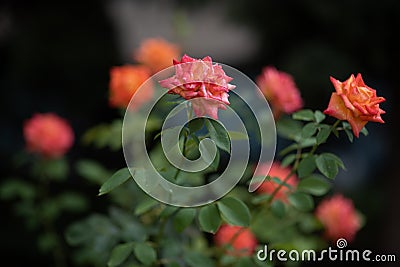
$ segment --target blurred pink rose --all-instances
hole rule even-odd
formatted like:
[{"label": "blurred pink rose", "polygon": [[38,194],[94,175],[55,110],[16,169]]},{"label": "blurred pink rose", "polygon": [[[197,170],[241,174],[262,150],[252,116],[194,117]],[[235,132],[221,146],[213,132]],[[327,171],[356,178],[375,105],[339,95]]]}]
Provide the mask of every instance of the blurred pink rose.
[{"label": "blurred pink rose", "polygon": [[74,134],[72,128],[66,120],[53,113],[46,113],[42,114],[36,114],[24,123],[23,131],[28,151],[36,153],[48,158],[57,158],[62,156],[69,150],[73,143],[74,139]]},{"label": "blurred pink rose", "polygon": [[303,106],[303,101],[300,94],[299,90],[296,85],[291,75],[281,71],[279,71],[275,68],[270,66],[266,66],[262,71],[261,75],[258,76],[256,81],[258,86],[272,106],[272,110],[275,118],[277,118],[283,113],[290,114],[302,108]]},{"label": "blurred pink rose", "polygon": [[[291,169],[287,167],[282,167],[279,162],[275,161],[272,165],[268,173],[267,172],[267,165],[261,165],[260,171],[255,175],[268,175],[271,177],[275,177],[282,181],[291,173]],[[264,181],[261,185],[257,190],[258,193],[263,194],[267,194],[271,195],[275,191],[280,184],[273,180],[267,180],[269,181]],[[287,186],[283,186],[275,193],[274,199],[278,199],[286,203],[288,195],[291,192]],[[285,183],[295,188],[297,186],[298,180],[297,176],[294,173]]]},{"label": "blurred pink rose", "polygon": [[328,199],[324,199],[319,205],[316,209],[316,216],[321,222],[325,228],[325,234],[326,238],[332,241],[335,241],[340,238],[344,238],[349,242],[353,240],[357,231],[361,228],[361,222],[359,217],[356,212],[351,199],[348,199],[339,194]]},{"label": "blurred pink rose", "polygon": [[224,104],[229,105],[228,96],[229,98],[228,92],[236,87],[229,83],[232,79],[231,77],[227,76],[221,66],[213,63],[211,57],[205,57],[202,59],[195,59],[188,56],[184,55],[180,61],[173,60],[173,63],[175,67],[175,75],[167,79],[160,81],[160,85],[165,88],[169,89],[168,93],[181,95],[184,99],[202,98],[206,100],[216,100],[214,101],[202,101],[196,102],[196,106],[193,107],[197,116],[201,116],[206,114],[215,119],[217,119],[218,108],[225,109]]},{"label": "blurred pink rose", "polygon": [[229,246],[225,252],[226,254],[238,257],[249,256],[253,254],[256,247],[258,243],[256,238],[249,228],[239,227],[241,226],[235,226],[224,224],[219,229],[214,236],[214,241],[217,246],[224,247],[230,245],[231,247],[230,249]]}]

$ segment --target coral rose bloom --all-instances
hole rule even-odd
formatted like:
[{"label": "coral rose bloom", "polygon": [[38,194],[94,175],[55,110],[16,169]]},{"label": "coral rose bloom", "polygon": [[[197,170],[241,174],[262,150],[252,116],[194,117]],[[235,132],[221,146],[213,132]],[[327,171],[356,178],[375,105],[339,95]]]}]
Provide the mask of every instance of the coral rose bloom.
[{"label": "coral rose bloom", "polygon": [[[147,67],[141,66],[126,65],[122,66],[116,66],[111,68],[110,73],[110,78],[109,87],[110,93],[109,102],[112,107],[123,108],[127,107],[132,97],[136,92],[139,87],[150,77],[150,72]],[[150,100],[153,94],[153,87],[148,87],[143,90],[140,90],[140,99],[137,103],[142,104]],[[139,108],[138,106],[131,108]]]},{"label": "coral rose bloom", "polygon": [[200,98],[205,101],[198,101],[192,102],[194,110],[197,116],[201,116],[207,114],[212,118],[217,119],[218,108],[225,109],[224,104],[229,105],[228,96],[229,98],[228,92],[236,87],[228,83],[233,79],[226,75],[221,66],[213,63],[211,57],[205,57],[202,59],[195,59],[188,56],[184,55],[180,61],[173,60],[173,64],[175,65],[175,75],[170,78],[160,81],[160,85],[165,88],[169,89],[168,93],[181,95],[181,96],[186,99]]},{"label": "coral rose bloom", "polygon": [[[291,173],[291,169],[287,167],[282,167],[279,162],[274,162],[272,165],[268,174],[271,178],[276,177],[282,181]],[[276,181],[272,180],[268,180],[263,182],[257,190],[258,193],[263,193],[271,195],[276,189],[280,185]],[[275,195],[274,199],[278,199],[284,202],[287,202],[287,195],[290,191],[287,186],[282,186]],[[295,188],[298,182],[297,176],[293,174],[285,183]],[[267,175],[267,165],[261,166],[260,171],[257,175]]]},{"label": "coral rose bloom", "polygon": [[249,228],[245,228],[237,226],[233,226],[225,224],[221,226],[214,236],[214,241],[217,246],[223,247],[227,247],[226,253],[230,255],[240,257],[247,256],[251,256],[254,252],[257,245],[257,240],[253,233],[251,232]]},{"label": "coral rose bloom", "polygon": [[356,137],[359,137],[359,133],[368,121],[384,123],[380,115],[386,113],[378,105],[386,100],[382,97],[377,97],[376,91],[365,84],[360,73],[355,78],[352,74],[349,79],[344,82],[340,82],[332,77],[330,77],[332,83],[336,89],[336,93],[332,93],[328,107],[324,112],[326,114],[334,117],[340,120],[347,120],[351,125],[353,132]]},{"label": "coral rose bloom", "polygon": [[348,241],[352,241],[357,231],[360,229],[361,225],[360,219],[358,216],[351,200],[346,198],[341,195],[336,195],[328,199],[326,199],[321,202],[316,209],[316,216],[321,222],[325,228],[325,234],[326,238],[332,241],[335,241],[340,238],[344,238]]},{"label": "coral rose bloom", "polygon": [[73,143],[74,139],[74,134],[71,127],[67,121],[53,113],[46,113],[42,114],[36,114],[24,123],[23,132],[28,151],[39,154],[47,158],[57,158],[62,156],[69,150]]},{"label": "coral rose bloom", "polygon": [[180,50],[177,45],[172,44],[161,38],[150,38],[144,40],[141,44],[139,48],[134,52],[134,59],[148,67],[154,73],[162,70],[168,67],[172,66],[172,59],[180,57]]},{"label": "coral rose bloom", "polygon": [[256,81],[258,86],[265,96],[268,101],[270,101],[275,118],[277,118],[283,113],[290,114],[302,108],[303,106],[303,101],[300,94],[299,90],[296,85],[291,75],[281,71],[279,71],[273,67],[269,66],[264,68],[261,74],[257,77]]}]

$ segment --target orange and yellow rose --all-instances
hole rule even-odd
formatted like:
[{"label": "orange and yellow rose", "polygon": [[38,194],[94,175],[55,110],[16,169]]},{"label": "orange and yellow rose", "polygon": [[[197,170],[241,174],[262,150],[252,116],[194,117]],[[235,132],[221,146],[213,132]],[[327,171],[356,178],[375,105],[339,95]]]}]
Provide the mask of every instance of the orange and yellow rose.
[{"label": "orange and yellow rose", "polygon": [[359,137],[359,133],[369,121],[374,122],[385,123],[380,116],[386,112],[380,108],[379,104],[385,101],[385,98],[376,96],[376,90],[375,90],[365,84],[360,73],[356,77],[352,74],[348,80],[341,82],[330,76],[331,81],[337,92],[332,93],[328,107],[324,112],[326,114],[341,120],[345,120],[349,122],[356,137]]}]

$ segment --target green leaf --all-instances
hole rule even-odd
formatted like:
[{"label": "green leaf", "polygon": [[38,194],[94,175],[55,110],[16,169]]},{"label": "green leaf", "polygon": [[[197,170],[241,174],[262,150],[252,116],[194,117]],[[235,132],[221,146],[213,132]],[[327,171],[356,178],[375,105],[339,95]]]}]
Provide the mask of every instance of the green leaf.
[{"label": "green leaf", "polygon": [[325,118],[326,117],[325,114],[318,110],[317,109],[314,113],[314,117],[316,122],[318,123],[322,122]]},{"label": "green leaf", "polygon": [[196,118],[192,120],[188,123],[188,127],[191,133],[193,133],[203,128],[204,124],[204,119],[200,118]]},{"label": "green leaf", "polygon": [[299,133],[301,133],[302,125],[303,124],[298,121],[297,121],[287,118],[282,118],[276,122],[276,126],[277,132],[279,135],[283,137],[291,140],[295,140],[299,137]]},{"label": "green leaf", "polygon": [[297,187],[297,190],[317,196],[321,196],[327,193],[331,187],[331,183],[325,178],[315,174],[309,177],[302,179],[299,183]]},{"label": "green leaf", "polygon": [[215,266],[214,262],[208,257],[204,255],[197,252],[193,252],[191,251],[184,254],[184,259],[188,265],[188,266],[193,267],[211,267]]},{"label": "green leaf", "polygon": [[79,212],[84,210],[88,208],[88,203],[86,199],[81,195],[75,192],[66,192],[59,194],[56,200],[60,209],[73,212]]},{"label": "green leaf", "polygon": [[101,124],[94,127],[85,132],[83,136],[82,140],[85,145],[94,144],[98,148],[102,148],[108,146],[114,151],[121,148],[122,144],[122,120],[118,119],[109,124]]},{"label": "green leaf", "polygon": [[41,172],[49,179],[58,181],[62,181],[66,179],[69,171],[69,166],[67,161],[64,157],[60,159],[54,159],[43,162],[36,165],[35,167],[40,169]]},{"label": "green leaf", "polygon": [[308,138],[312,136],[316,133],[317,130],[319,125],[317,123],[311,122],[312,123],[307,123],[303,128],[301,132],[302,139],[303,138]]},{"label": "green leaf", "polygon": [[328,125],[319,125],[321,126],[316,137],[317,143],[319,145],[323,143],[325,143],[329,136],[331,132],[331,127]]},{"label": "green leaf", "polygon": [[248,138],[247,134],[245,133],[244,133],[237,131],[228,131],[228,134],[231,140],[247,140]]},{"label": "green leaf", "polygon": [[0,198],[6,200],[10,200],[18,197],[24,200],[30,200],[36,197],[36,191],[34,186],[33,185],[22,180],[14,179],[10,179],[3,182],[0,187]]},{"label": "green leaf", "polygon": [[144,199],[136,206],[135,211],[135,215],[141,215],[150,210],[155,206],[159,204],[159,202],[152,198],[148,197],[147,197]]},{"label": "green leaf", "polygon": [[132,253],[134,245],[131,241],[130,243],[120,244],[113,248],[109,259],[107,265],[110,267],[118,266],[124,262],[129,256]]},{"label": "green leaf", "polygon": [[221,224],[221,220],[218,208],[215,204],[211,204],[200,208],[199,217],[198,216],[200,226],[203,231],[215,234],[216,232],[219,228]]},{"label": "green leaf", "polygon": [[223,217],[229,224],[234,225],[247,227],[250,223],[250,212],[247,206],[240,200],[236,198],[231,197],[227,197],[217,202],[218,207],[220,212]]},{"label": "green leaf", "polygon": [[170,262],[166,264],[166,267],[181,267],[181,265],[179,263],[175,262]]},{"label": "green leaf", "polygon": [[337,156],[335,154],[329,153],[323,153],[325,157],[327,157],[331,158],[335,161],[337,165],[343,169],[346,169],[344,164],[342,160]]},{"label": "green leaf", "polygon": [[53,250],[58,244],[58,240],[56,235],[57,234],[49,232],[51,233],[45,233],[38,236],[38,246],[41,252],[49,252]]},{"label": "green leaf", "polygon": [[279,153],[280,156],[283,156],[292,151],[297,149],[298,147],[298,145],[296,144],[292,144],[282,149]]},{"label": "green leaf", "polygon": [[353,143],[354,137],[352,131],[348,129],[344,128],[344,130],[350,142]]},{"label": "green leaf", "polygon": [[179,208],[175,206],[171,206],[169,205],[165,207],[160,214],[160,215],[161,218],[165,218],[170,216],[178,210]]},{"label": "green leaf", "polygon": [[316,168],[315,158],[317,158],[313,155],[303,158],[299,163],[298,168],[297,170],[299,178],[302,178],[308,176],[312,173],[313,173]]},{"label": "green leaf", "polygon": [[229,136],[226,130],[221,124],[214,120],[208,119],[204,122],[206,122],[206,126],[209,132],[210,136],[210,138],[214,141],[217,146],[218,147],[227,152],[230,153],[230,141]]},{"label": "green leaf", "polygon": [[369,133],[366,127],[364,126],[360,132],[365,136],[367,136]]},{"label": "green leaf", "polygon": [[342,126],[350,142],[353,143],[354,137],[351,126],[350,125],[348,122],[343,121],[342,124]]},{"label": "green leaf", "polygon": [[339,158],[333,154],[329,153],[323,153],[316,158],[316,164],[318,169],[322,174],[331,179],[335,178],[338,172],[338,167],[344,168],[344,165],[340,158]]},{"label": "green leaf", "polygon": [[299,146],[302,148],[310,147],[316,144],[316,138],[312,137],[309,138],[305,139],[304,139],[299,142]]},{"label": "green leaf", "polygon": [[196,214],[196,209],[192,208],[181,208],[174,217],[173,222],[174,227],[176,231],[181,232],[187,227],[191,224]]},{"label": "green leaf", "polygon": [[312,197],[309,195],[304,193],[298,192],[296,192],[289,195],[288,199],[291,205],[292,204],[298,210],[306,212],[312,210],[314,206],[314,202]]},{"label": "green leaf", "polygon": [[122,168],[116,172],[103,184],[99,190],[99,196],[108,193],[114,189],[128,180],[131,176],[131,175],[128,168]]},{"label": "green leaf", "polygon": [[134,254],[139,261],[144,264],[148,266],[155,262],[155,261],[157,257],[156,251],[152,247],[145,243],[138,243],[134,245]]},{"label": "green leaf", "polygon": [[292,118],[295,120],[309,121],[313,121],[315,117],[313,111],[308,109],[304,109],[306,110],[301,110],[292,114]]},{"label": "green leaf", "polygon": [[328,157],[326,157],[322,154],[316,158],[316,164],[319,171],[324,175],[329,178],[334,179],[338,172],[338,167],[335,161],[332,159]]},{"label": "green leaf", "polygon": [[255,195],[257,196],[252,197],[251,202],[251,203],[255,205],[265,202],[269,201],[271,197],[271,195],[264,193],[266,194]]},{"label": "green leaf", "polygon": [[271,210],[274,215],[279,218],[283,218],[285,215],[286,209],[285,211],[285,206],[280,200],[276,200],[272,202],[271,206]]},{"label": "green leaf", "polygon": [[242,257],[236,260],[234,265],[232,266],[235,267],[245,267],[254,266],[254,262],[250,259],[252,258],[246,257]]},{"label": "green leaf", "polygon": [[282,159],[281,164],[282,167],[286,167],[293,163],[296,158],[296,155],[295,154],[291,154]]},{"label": "green leaf", "polygon": [[91,182],[101,185],[105,180],[111,176],[110,172],[106,169],[99,163],[95,161],[86,159],[82,160],[80,160],[75,166],[75,168],[79,175]]}]

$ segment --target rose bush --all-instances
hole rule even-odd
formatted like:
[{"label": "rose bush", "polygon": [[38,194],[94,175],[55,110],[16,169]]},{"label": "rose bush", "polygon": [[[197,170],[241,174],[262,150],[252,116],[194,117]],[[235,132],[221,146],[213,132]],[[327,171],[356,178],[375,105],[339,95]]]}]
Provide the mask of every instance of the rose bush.
[{"label": "rose bush", "polygon": [[[276,152],[273,161],[259,167],[254,177],[263,180],[256,192],[248,192],[257,162],[249,162],[238,184],[223,197],[197,207],[179,207],[159,202],[144,192],[132,178],[146,180],[146,170],[140,169],[129,170],[122,161],[120,169],[111,169],[105,164],[92,159],[82,159],[71,163],[78,176],[99,189],[99,196],[107,199],[107,212],[93,212],[67,226],[64,234],[65,240],[74,250],[70,260],[75,266],[235,266],[291,265],[295,262],[259,261],[255,252],[266,244],[272,249],[295,250],[322,250],[342,237],[352,242],[364,223],[361,212],[357,210],[352,201],[331,189],[336,176],[346,165],[337,155],[324,151],[323,146],[334,135],[340,138],[344,133],[351,141],[361,133],[367,134],[365,126],[368,121],[384,123],[381,117],[384,112],[379,105],[386,99],[377,96],[376,91],[365,85],[360,74],[343,82],[330,78],[336,90],[332,95],[326,111],[304,109],[300,91],[291,75],[268,66],[254,79],[260,90],[259,96],[268,100],[274,115],[278,138],[288,144]],[[159,40],[145,40],[135,54],[136,63],[110,67],[109,100],[112,107],[125,110],[133,96],[139,103],[130,114],[134,114],[157,93],[168,90],[167,98],[160,98],[155,107],[163,111],[152,115],[146,123],[145,144],[156,170],[171,183],[183,186],[200,186],[212,182],[223,172],[231,155],[230,143],[234,140],[257,141],[257,137],[228,131],[218,121],[218,112],[238,104],[234,96],[235,81],[226,74],[222,65],[212,62],[212,58],[195,59],[185,54],[179,62],[177,46]],[[73,133],[65,121],[52,115],[36,115],[23,126],[29,153],[33,152],[40,157],[29,158],[27,165],[32,166],[30,176],[33,182],[11,180],[2,185],[0,195],[4,200],[15,201],[17,212],[44,232],[38,238],[43,250],[53,254],[55,265],[62,266],[66,263],[62,239],[54,226],[63,211],[79,212],[87,208],[86,198],[71,192],[49,194],[49,184],[65,181],[71,167],[65,156],[73,141]],[[173,128],[161,129],[164,115],[184,101],[198,99],[189,106],[196,115],[195,119],[187,112],[191,120],[180,130],[176,146],[185,157],[194,160],[206,153],[202,141],[209,138],[216,144],[216,154],[205,171],[191,172],[178,169],[166,159],[159,137]],[[122,153],[122,117],[112,122],[94,126],[81,136],[83,143],[101,149],[107,147]],[[148,77],[173,63],[174,74],[151,84]],[[324,114],[337,118],[337,122],[331,122]],[[133,139],[131,146],[141,145]],[[140,131],[135,125],[129,131]],[[138,121],[142,119],[139,115],[133,118]],[[155,188],[163,185],[149,184]],[[245,115],[246,120],[251,120],[251,116]]]}]

